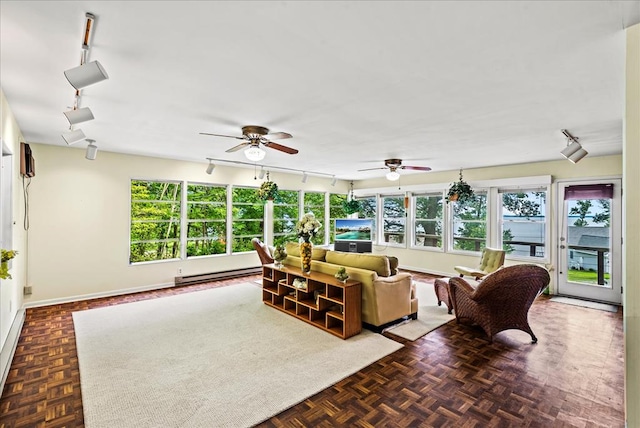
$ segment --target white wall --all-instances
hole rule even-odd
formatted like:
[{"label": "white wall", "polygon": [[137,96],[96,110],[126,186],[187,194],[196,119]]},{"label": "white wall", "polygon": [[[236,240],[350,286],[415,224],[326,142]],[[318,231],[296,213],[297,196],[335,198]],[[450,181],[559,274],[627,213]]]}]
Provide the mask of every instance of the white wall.
[{"label": "white wall", "polygon": [[[2,141],[7,151],[12,153],[13,185],[13,193],[11,203],[14,223],[10,231],[3,231],[3,235],[9,233],[13,236],[3,236],[4,242],[11,242],[12,249],[18,250],[19,255],[12,261],[11,274],[13,279],[0,280],[0,376],[4,373],[4,369],[10,364],[11,352],[19,331],[16,323],[22,319],[23,312],[22,308],[23,304],[22,292],[25,281],[27,257],[26,242],[26,234],[22,227],[23,200],[19,175],[20,141],[24,141],[15,119],[8,105],[4,92],[0,88],[0,133]],[[9,196],[2,194],[3,199]]]},{"label": "white wall", "polygon": [[624,186],[623,205],[625,210],[624,231],[624,266],[625,286],[624,291],[625,371],[625,388],[626,392],[625,403],[627,427],[640,427],[640,365],[638,359],[640,352],[640,268],[640,200],[640,130],[640,23],[636,25],[627,29],[626,78],[626,96],[623,151],[624,161]]},{"label": "white wall", "polygon": [[[130,182],[131,178],[184,180],[220,184],[233,183],[237,185],[259,186],[262,180],[254,180],[254,169],[237,168],[218,164],[211,176],[205,173],[207,163],[196,163],[118,154],[100,151],[95,161],[86,161],[84,148],[64,147],[40,144],[30,144],[38,167],[30,189],[29,273],[28,284],[32,286],[33,294],[25,298],[25,304],[30,305],[46,303],[56,299],[68,299],[114,293],[126,290],[151,288],[172,285],[179,266],[184,275],[223,271],[260,265],[254,252],[229,256],[223,255],[188,260],[129,265],[129,230]],[[301,183],[300,176],[275,172],[269,175],[282,189],[298,189],[344,193],[348,191],[347,183],[339,181],[334,188],[330,186],[330,178],[310,176],[306,184]]]}]

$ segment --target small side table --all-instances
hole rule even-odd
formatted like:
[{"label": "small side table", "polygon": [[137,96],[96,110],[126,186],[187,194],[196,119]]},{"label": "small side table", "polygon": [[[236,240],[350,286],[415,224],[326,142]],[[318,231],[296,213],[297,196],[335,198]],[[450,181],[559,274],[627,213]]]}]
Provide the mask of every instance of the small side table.
[{"label": "small side table", "polygon": [[434,289],[436,296],[438,300],[438,306],[441,306],[441,303],[444,302],[448,309],[448,313],[451,314],[453,307],[450,297],[449,288],[449,278],[437,278],[434,282]]}]

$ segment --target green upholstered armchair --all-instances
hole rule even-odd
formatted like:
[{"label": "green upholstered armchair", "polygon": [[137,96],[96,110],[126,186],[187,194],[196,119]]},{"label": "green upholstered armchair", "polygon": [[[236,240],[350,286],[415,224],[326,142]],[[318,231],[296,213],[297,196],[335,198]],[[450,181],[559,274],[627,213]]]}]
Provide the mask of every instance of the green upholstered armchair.
[{"label": "green upholstered armchair", "polygon": [[504,265],[505,251],[501,249],[487,248],[483,250],[479,266],[474,268],[462,266],[455,266],[454,268],[460,275],[460,277],[467,276],[473,277],[477,280],[499,269]]}]

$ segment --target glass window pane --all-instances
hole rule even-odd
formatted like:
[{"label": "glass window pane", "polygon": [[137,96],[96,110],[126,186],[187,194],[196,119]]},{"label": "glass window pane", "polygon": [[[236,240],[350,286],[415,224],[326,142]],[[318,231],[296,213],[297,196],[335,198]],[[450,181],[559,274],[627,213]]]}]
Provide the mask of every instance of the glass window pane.
[{"label": "glass window pane", "polygon": [[346,218],[347,216],[343,206],[344,202],[347,201],[347,194],[330,194],[330,208],[329,228],[330,232],[330,243],[333,243],[335,240],[335,219]]},{"label": "glass window pane", "polygon": [[264,203],[259,197],[257,188],[244,188],[239,187],[233,188],[232,195],[232,253],[252,251],[253,247],[251,241],[254,236],[264,241]]},{"label": "glass window pane", "polygon": [[151,181],[131,180],[130,184],[131,198],[130,225],[130,263],[178,258],[180,257],[180,237],[181,183],[165,181]]},{"label": "glass window pane", "polygon": [[547,241],[546,232],[546,206],[546,191],[501,191],[502,210],[501,223],[501,232],[500,236],[502,247],[508,254],[516,256],[544,258],[546,254],[545,247]]},{"label": "glass window pane", "polygon": [[414,246],[420,246],[438,248],[442,248],[443,240],[443,204],[444,200],[442,194],[435,194],[433,195],[419,195],[414,197],[415,213],[414,223],[415,231],[415,237]]},{"label": "glass window pane", "polygon": [[187,184],[187,257],[199,256],[226,253],[226,238],[227,190],[226,186],[217,186],[202,184]]},{"label": "glass window pane", "polygon": [[395,244],[403,244],[405,237],[405,221],[404,196],[385,196],[383,199],[383,224],[384,242]]},{"label": "glass window pane", "polygon": [[280,200],[274,204],[274,245],[283,245],[287,242],[297,242],[298,238],[295,229],[295,225],[299,217],[299,191],[289,191],[279,190]]},{"label": "glass window pane", "polygon": [[373,223],[372,240],[376,243],[377,235],[377,200],[375,196],[370,196],[372,197],[358,198],[357,199],[361,204],[361,210],[358,214],[358,218],[368,218],[373,219]]},{"label": "glass window pane", "polygon": [[452,227],[453,249],[459,250],[479,252],[486,247],[487,237],[486,218],[487,214],[486,197],[486,193],[476,192],[473,198],[464,202],[451,202],[452,208]]},{"label": "glass window pane", "polygon": [[317,220],[321,223],[322,227],[315,237],[311,238],[311,242],[317,245],[321,245],[325,244],[325,228],[327,228],[325,214],[325,193],[315,192],[306,192],[304,198],[304,213],[312,212]]}]

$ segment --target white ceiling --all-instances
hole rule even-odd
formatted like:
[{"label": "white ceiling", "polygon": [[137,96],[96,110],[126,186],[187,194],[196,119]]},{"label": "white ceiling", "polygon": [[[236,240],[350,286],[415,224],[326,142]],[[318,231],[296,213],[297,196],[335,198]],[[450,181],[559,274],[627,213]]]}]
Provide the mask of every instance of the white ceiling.
[{"label": "white ceiling", "polygon": [[88,61],[99,60],[111,78],[82,90],[81,107],[90,107],[96,119],[78,126],[104,151],[204,162],[206,157],[246,162],[242,152],[225,153],[237,140],[199,135],[199,131],[241,136],[241,126],[254,124],[293,134],[293,139],[278,141],[300,151],[296,156],[269,149],[263,164],[313,171],[353,180],[384,176],[384,169],[358,173],[358,169],[382,167],[385,158],[402,158],[405,165],[425,165],[439,171],[562,159],[559,152],[566,144],[560,130],[566,127],[594,157],[622,153],[625,44],[624,28],[640,21],[640,1],[495,1],[452,2],[316,1],[310,2],[100,1],[5,1],[0,2],[0,83],[27,142],[66,146],[60,135],[69,128],[63,112],[73,105],[74,92],[62,72],[79,64],[86,11],[97,15]]}]

